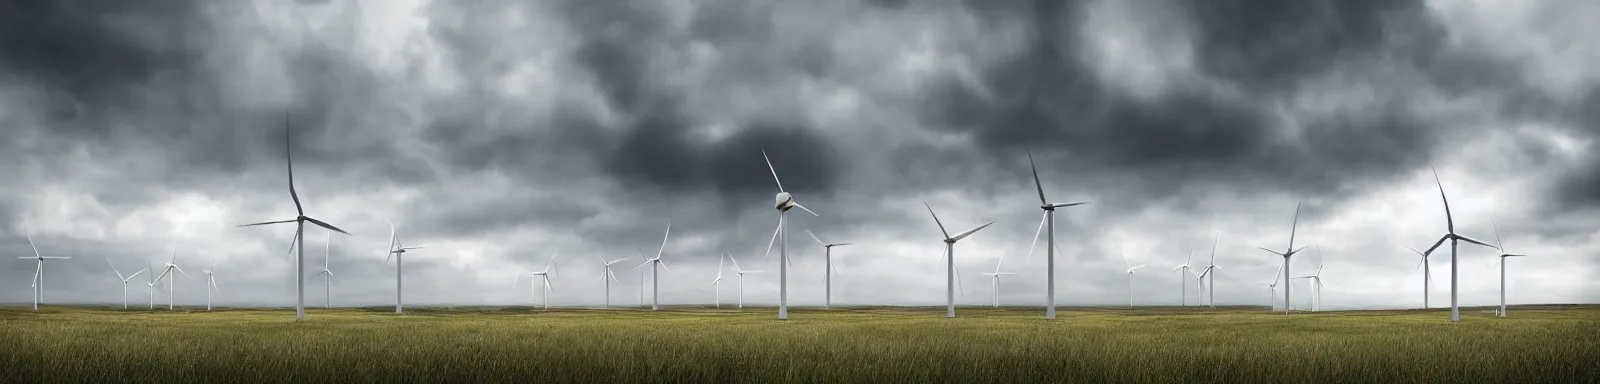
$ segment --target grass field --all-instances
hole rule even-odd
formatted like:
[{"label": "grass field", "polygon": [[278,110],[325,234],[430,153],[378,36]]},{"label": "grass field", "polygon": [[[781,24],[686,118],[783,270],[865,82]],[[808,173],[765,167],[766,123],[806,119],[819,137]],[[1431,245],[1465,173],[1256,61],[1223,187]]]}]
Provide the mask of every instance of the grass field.
[{"label": "grass field", "polygon": [[1461,323],[1448,323],[1448,310],[1371,311],[1271,314],[1260,308],[1069,309],[1053,321],[1041,319],[1041,308],[960,308],[956,319],[943,318],[943,308],[797,309],[788,321],[776,321],[774,309],[674,309],[666,311],[499,308],[410,311],[395,317],[389,308],[310,310],[308,322],[294,323],[292,310],[157,311],[72,308],[0,309],[0,381],[41,383],[180,382],[338,382],[342,383],[501,382],[663,382],[702,383],[869,382],[873,383],[996,382],[1158,383],[1175,382],[1563,383],[1600,382],[1600,306],[1539,306],[1513,308],[1510,318],[1495,318],[1485,309],[1464,309]]}]

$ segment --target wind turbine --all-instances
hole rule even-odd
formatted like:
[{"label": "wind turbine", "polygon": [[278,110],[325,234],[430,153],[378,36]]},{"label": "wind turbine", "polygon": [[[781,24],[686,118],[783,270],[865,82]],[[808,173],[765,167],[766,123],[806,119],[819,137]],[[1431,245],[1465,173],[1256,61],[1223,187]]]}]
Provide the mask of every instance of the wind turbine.
[{"label": "wind turbine", "polygon": [[670,230],[671,224],[669,223],[665,232],[662,243],[657,255],[653,258],[647,259],[641,264],[633,269],[637,270],[647,265],[652,265],[651,275],[652,285],[652,310],[659,310],[659,272],[662,267],[670,272],[670,268],[661,259],[664,248],[670,235]]},{"label": "wind turbine", "polygon": [[1190,262],[1192,259],[1192,254],[1193,250],[1191,249],[1184,263],[1174,268],[1173,271],[1180,271],[1180,297],[1181,295],[1180,304],[1182,306],[1186,306],[1186,283],[1183,278],[1186,275],[1193,275],[1192,269],[1190,267]]},{"label": "wind turbine", "polygon": [[1134,290],[1133,285],[1133,277],[1136,270],[1147,266],[1144,263],[1136,266],[1131,265],[1131,264],[1119,248],[1119,254],[1124,261],[1127,268],[1126,273],[1128,274],[1129,284],[1129,289],[1128,293],[1129,299],[1129,306],[1131,310],[1134,306],[1134,301],[1133,294]]},{"label": "wind turbine", "polygon": [[152,272],[146,275],[148,279],[147,284],[149,291],[149,303],[148,310],[153,310],[154,300],[154,291],[156,283],[155,274],[149,261],[147,259],[147,266],[146,270],[150,270]]},{"label": "wind turbine", "polygon": [[[1206,300],[1211,308],[1215,309],[1214,296],[1214,271],[1222,268],[1214,264],[1215,254],[1217,243],[1221,237],[1219,233],[1214,240],[1212,252],[1207,266],[1198,274],[1198,278],[1204,281],[1210,281],[1205,285],[1207,298]],[[1200,293],[1197,290],[1197,297]]]},{"label": "wind turbine", "polygon": [[775,199],[775,207],[780,213],[779,222],[767,249],[766,255],[770,255],[773,242],[778,240],[781,233],[781,242],[779,242],[780,256],[780,299],[778,315],[779,321],[788,319],[786,272],[789,265],[789,258],[787,252],[787,214],[790,209],[797,207],[820,218],[820,216],[797,202],[792,194],[785,191],[767,155],[763,149],[762,154],[780,190]]},{"label": "wind turbine", "polygon": [[743,285],[744,275],[747,274],[759,273],[762,271],[756,270],[744,270],[737,264],[737,260],[730,254],[725,252],[726,257],[733,262],[735,270],[739,277],[739,308],[743,309]]},{"label": "wind turbine", "polygon": [[124,301],[124,310],[128,309],[127,294],[127,285],[133,278],[146,271],[147,270],[142,269],[130,275],[124,276],[118,271],[107,255],[105,259],[112,268],[122,282],[122,287],[123,293],[122,297]]},{"label": "wind turbine", "polygon": [[306,316],[304,306],[304,244],[303,239],[305,223],[309,222],[329,230],[349,235],[349,233],[323,221],[306,216],[294,186],[292,174],[292,157],[290,149],[290,139],[292,133],[286,118],[285,127],[286,161],[288,165],[288,181],[291,197],[296,206],[297,214],[296,218],[289,220],[272,221],[240,225],[238,227],[256,226],[273,224],[296,223],[296,234],[290,243],[293,248],[298,240],[299,245],[293,267],[293,272],[296,284],[296,321],[304,320]]},{"label": "wind turbine", "polygon": [[610,283],[614,281],[620,283],[620,280],[617,279],[612,270],[612,265],[630,259],[626,258],[612,261],[606,261],[600,254],[596,253],[596,257],[602,262],[603,266],[602,283],[605,287],[605,294],[606,296],[603,308],[609,308],[610,289],[609,288]]},{"label": "wind turbine", "polygon": [[[156,282],[160,282],[165,277],[169,275],[171,271],[177,271],[187,277],[187,274],[176,264],[177,248],[177,243],[175,240],[171,261],[165,265],[162,273],[155,278]],[[173,278],[167,279],[169,294],[169,310],[173,310],[175,299],[174,281],[177,275],[173,275]]]},{"label": "wind turbine", "polygon": [[1001,269],[1005,256],[1009,250],[1005,249],[997,262],[995,271],[991,273],[983,273],[983,274],[991,277],[993,294],[993,307],[997,309],[1000,295],[1000,277],[1004,275],[1014,275],[1014,273],[1002,272]]},{"label": "wind turbine", "polygon": [[1431,286],[1431,271],[1429,267],[1428,258],[1429,255],[1406,244],[1406,247],[1419,255],[1420,259],[1417,269],[1420,269],[1424,274],[1424,309],[1429,309],[1429,290]]},{"label": "wind turbine", "polygon": [[807,234],[814,239],[817,243],[825,248],[825,308],[831,308],[831,275],[837,272],[833,266],[831,258],[831,247],[852,245],[850,243],[826,243],[822,241],[809,230],[806,230]]},{"label": "wind turbine", "polygon": [[1445,209],[1447,221],[1447,233],[1440,238],[1435,244],[1426,251],[1424,255],[1430,254],[1447,240],[1450,241],[1452,255],[1451,262],[1451,322],[1459,322],[1459,312],[1457,288],[1458,284],[1458,242],[1463,241],[1488,247],[1499,249],[1498,247],[1476,240],[1456,234],[1454,230],[1453,218],[1449,210],[1448,201],[1438,177],[1436,170],[1433,171]]},{"label": "wind turbine", "polygon": [[37,249],[31,238],[31,230],[25,227],[25,235],[28,239],[31,247],[35,253],[35,257],[18,257],[18,259],[33,259],[37,260],[37,267],[33,279],[32,288],[34,288],[34,302],[33,309],[37,312],[39,303],[42,301],[43,270],[44,260],[49,259],[62,259],[60,260],[70,259],[70,257],[54,256],[42,256]]},{"label": "wind turbine", "polygon": [[[1284,262],[1279,272],[1282,273],[1284,281],[1288,281],[1289,279],[1291,257],[1306,247],[1304,246],[1298,249],[1294,249],[1294,240],[1297,228],[1298,218],[1298,214],[1300,210],[1300,204],[1298,201],[1291,229],[1291,236],[1289,240],[1289,244],[1285,251],[1281,253],[1262,247],[1257,248],[1283,257]],[[1285,305],[1285,315],[1289,314],[1290,310],[1290,285],[1286,284],[1284,297]]]},{"label": "wind turbine", "polygon": [[724,264],[725,259],[719,257],[719,267],[715,278],[712,283],[714,290],[714,301],[716,308],[720,308],[720,291],[719,284],[724,280],[723,276]]},{"label": "wind turbine", "polygon": [[[532,271],[525,267],[522,267],[523,273],[527,273],[530,277],[530,295],[538,289],[538,284],[533,283],[535,277],[541,279],[544,288],[543,295],[543,303],[544,309],[548,310],[550,299],[548,294],[554,290],[549,281],[550,277],[557,272],[555,262],[557,256],[553,255],[549,260],[545,268],[539,271]],[[520,280],[521,273],[518,273],[516,282],[514,281],[512,292],[515,292],[517,285]]]},{"label": "wind turbine", "polygon": [[988,226],[992,225],[994,221],[989,222],[954,236],[951,236],[939,220],[936,215],[928,204],[924,202],[925,206],[933,217],[942,233],[944,237],[943,241],[946,245],[945,249],[945,253],[947,264],[947,318],[952,318],[956,317],[955,313],[954,298],[959,273],[955,268],[953,261],[953,245],[958,241],[967,237]]},{"label": "wind turbine", "polygon": [[[1503,253],[1498,256],[1500,263],[1499,267],[1500,271],[1500,306],[1496,312],[1498,317],[1506,317],[1507,311],[1505,296],[1505,262],[1507,257],[1524,257],[1528,255]],[[1505,252],[1503,246],[1503,242],[1498,231],[1497,225],[1491,220],[1491,224],[1495,231],[1498,248]]]},{"label": "wind turbine", "polygon": [[[1039,178],[1036,164],[1031,154],[1031,150],[1025,146],[1030,162],[1032,173],[1041,204],[1040,208],[1044,211],[1043,224],[1048,227],[1047,236],[1047,264],[1046,268],[1047,276],[1047,301],[1045,318],[1053,320],[1056,316],[1055,291],[1055,262],[1054,258],[1057,247],[1055,237],[1053,215],[1056,208],[1060,208],[1086,204],[1088,202],[1081,202],[1058,204],[1052,204],[1048,202],[1042,188],[1042,183]],[[1037,242],[1037,231],[1033,242]],[[1030,257],[1032,252],[1032,246],[1030,246]]]},{"label": "wind turbine", "polygon": [[331,232],[327,232],[325,244],[325,262],[324,269],[317,273],[324,276],[325,280],[325,308],[331,308],[331,279],[333,278],[333,274],[329,268],[329,264],[331,257]]},{"label": "wind turbine", "polygon": [[1269,312],[1273,310],[1277,296],[1274,289],[1282,277],[1283,266],[1280,265],[1279,269],[1274,274],[1274,280],[1270,283],[1262,283],[1269,288]]},{"label": "wind turbine", "polygon": [[1299,279],[1310,279],[1313,283],[1312,308],[1311,310],[1315,312],[1320,311],[1320,289],[1322,285],[1320,281],[1320,274],[1323,269],[1323,260],[1320,253],[1320,248],[1316,249],[1318,259],[1318,267],[1315,273],[1294,278]]},{"label": "wind turbine", "polygon": [[403,273],[403,257],[406,252],[410,250],[421,249],[421,246],[408,247],[404,247],[391,220],[387,222],[391,228],[391,240],[384,266],[386,267],[391,258],[395,261],[396,289],[396,293],[395,314],[403,314],[402,290]]},{"label": "wind turbine", "polygon": [[216,283],[214,277],[215,256],[213,255],[210,260],[208,269],[201,270],[207,277],[207,285],[206,289],[207,293],[206,305],[207,311],[211,311],[212,307],[211,292],[214,290],[220,293],[220,288]]}]

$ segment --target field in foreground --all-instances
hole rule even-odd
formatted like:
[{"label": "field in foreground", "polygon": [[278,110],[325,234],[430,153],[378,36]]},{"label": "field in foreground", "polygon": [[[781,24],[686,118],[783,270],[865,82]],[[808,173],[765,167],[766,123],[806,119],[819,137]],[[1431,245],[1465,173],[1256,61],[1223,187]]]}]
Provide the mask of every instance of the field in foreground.
[{"label": "field in foreground", "polygon": [[474,310],[412,311],[402,317],[366,309],[309,310],[308,322],[294,323],[292,310],[163,311],[60,308],[0,310],[0,382],[336,382],[347,383],[494,382],[861,382],[884,383],[973,382],[1220,382],[1364,382],[1383,383],[1594,382],[1600,375],[1600,306],[1513,307],[1510,318],[1494,318],[1482,309],[1464,310],[1462,323],[1448,323],[1448,310],[1374,311],[1269,314],[1263,309],[1088,309],[1063,311],[1056,320],[1043,320],[1037,308],[960,308],[960,319],[943,319],[943,308],[871,308],[840,310],[793,310],[789,321],[779,322],[772,308],[738,310],[680,309],[666,311],[499,308]]}]

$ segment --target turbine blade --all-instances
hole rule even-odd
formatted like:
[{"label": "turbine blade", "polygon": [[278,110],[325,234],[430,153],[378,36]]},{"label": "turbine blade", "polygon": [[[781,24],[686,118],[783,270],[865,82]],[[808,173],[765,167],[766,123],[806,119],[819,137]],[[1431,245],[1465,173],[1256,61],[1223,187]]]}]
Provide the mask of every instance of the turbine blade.
[{"label": "turbine blade", "polygon": [[1493,245],[1467,237],[1458,235],[1453,236],[1458,239],[1463,241],[1488,247],[1494,248],[1498,250],[1500,248]]},{"label": "turbine blade", "polygon": [[946,229],[942,226],[942,222],[940,222],[937,216],[933,211],[930,206],[924,200],[924,205],[933,217],[945,238],[950,238],[950,237]]},{"label": "turbine blade", "polygon": [[811,230],[807,229],[805,232],[811,237],[815,240],[814,241],[820,245],[822,245],[826,246],[827,244],[823,242],[816,236],[814,234]]},{"label": "turbine blade", "polygon": [[42,273],[42,262],[41,262],[35,273],[33,277],[33,281],[30,285],[30,287],[37,288],[37,283],[39,278]]},{"label": "turbine blade", "polygon": [[671,270],[664,260],[657,259],[657,263],[664,269],[669,272],[671,272]]},{"label": "turbine blade", "polygon": [[555,291],[552,285],[549,282],[550,278],[547,274],[542,280],[543,284],[545,288],[552,292]]},{"label": "turbine blade", "polygon": [[614,273],[611,269],[607,268],[606,270],[607,274],[611,277],[612,281],[619,283],[620,283],[620,280],[616,277]]},{"label": "turbine blade", "polygon": [[288,117],[286,115],[285,124],[285,137],[286,159],[288,174],[288,183],[291,196],[296,206],[298,215],[304,216],[302,205],[294,188],[294,184],[292,166],[292,131]]},{"label": "turbine blade", "polygon": [[116,275],[121,279],[126,280],[127,278],[123,276],[110,260],[108,255],[103,255],[108,264],[113,270]]},{"label": "turbine blade", "polygon": [[145,269],[142,269],[124,278],[125,281],[130,280],[146,271]]},{"label": "turbine blade", "polygon": [[854,244],[852,243],[836,243],[834,244],[831,245],[837,247],[842,246],[846,246]]},{"label": "turbine blade", "polygon": [[264,222],[256,223],[246,224],[235,226],[238,227],[242,227],[255,226],[275,224],[292,223],[296,222],[296,220],[283,220],[279,221]]},{"label": "turbine blade", "polygon": [[31,228],[25,225],[25,235],[29,241],[30,247],[34,252],[36,257],[43,257],[37,249],[35,244],[31,237]]},{"label": "turbine blade", "polygon": [[1425,256],[1429,255],[1440,246],[1447,240],[1451,238],[1451,234],[1447,234],[1442,236],[1438,241],[1425,252],[1423,254]]},{"label": "turbine blade", "polygon": [[820,217],[820,215],[816,214],[814,211],[810,210],[801,204],[797,203],[795,203],[795,207],[799,208],[809,213],[816,217]]},{"label": "turbine blade", "polygon": [[670,233],[671,224],[670,221],[665,232],[661,246],[658,250],[658,255],[657,253],[656,259],[660,259],[664,250],[664,248],[667,243]]},{"label": "turbine blade", "polygon": [[1042,189],[1042,183],[1037,172],[1037,167],[1032,155],[1031,154],[1031,148],[1028,148],[1025,143],[1025,149],[1027,152],[1030,163],[1030,167],[1032,171],[1032,175],[1036,185],[1036,189],[1042,205],[1047,205],[1049,204]]},{"label": "turbine blade", "polygon": [[1038,228],[1036,229],[1036,233],[1030,245],[1029,250],[1025,258],[1025,262],[1031,261],[1031,256],[1037,244],[1039,238],[1045,225],[1048,218],[1048,213],[1042,215]]},{"label": "turbine blade", "polygon": [[510,292],[514,293],[520,285],[520,279],[523,273],[519,271],[515,275],[514,281],[512,285],[513,287]]},{"label": "turbine blade", "polygon": [[1291,237],[1289,243],[1289,248],[1293,248],[1295,236],[1297,232],[1298,215],[1300,211],[1301,206],[1301,202],[1297,201],[1297,205],[1291,230]]},{"label": "turbine blade", "polygon": [[324,228],[330,230],[348,235],[352,235],[345,231],[325,222],[310,217],[306,217],[306,220]]},{"label": "turbine blade", "polygon": [[778,225],[775,229],[769,241],[769,245],[766,250],[763,257],[764,260],[770,257],[770,252],[775,243],[776,238],[779,233],[782,229],[784,222],[783,216],[780,216]]},{"label": "turbine blade", "polygon": [[1272,253],[1276,255],[1283,256],[1283,253],[1280,253],[1276,251],[1262,247],[1256,247],[1259,249]]},{"label": "turbine blade", "polygon": [[781,192],[785,191],[781,183],[781,181],[776,174],[775,169],[772,165],[769,158],[763,148],[762,153],[763,157],[767,164],[772,175],[773,175],[775,182],[779,187]]},{"label": "turbine blade", "polygon": [[1418,254],[1426,258],[1426,254],[1425,254],[1421,251],[1409,246],[1410,245],[1402,245],[1409,249]]},{"label": "turbine blade", "polygon": [[652,261],[647,261],[637,266],[633,269],[631,270],[637,270],[643,267],[644,266],[651,264]]},{"label": "turbine blade", "polygon": [[1088,202],[1076,202],[1072,203],[1054,204],[1048,205],[1052,208],[1058,208],[1069,207],[1088,204]]},{"label": "turbine blade", "polygon": [[1447,229],[1449,233],[1454,233],[1453,220],[1448,203],[1448,200],[1442,187],[1442,183],[1439,179],[1436,169],[1430,166],[1430,168],[1436,180],[1436,184],[1439,189],[1446,213],[1447,219]]},{"label": "turbine blade", "polygon": [[953,239],[958,241],[971,235],[995,223],[995,220],[990,222],[982,225],[962,233],[953,238]]}]

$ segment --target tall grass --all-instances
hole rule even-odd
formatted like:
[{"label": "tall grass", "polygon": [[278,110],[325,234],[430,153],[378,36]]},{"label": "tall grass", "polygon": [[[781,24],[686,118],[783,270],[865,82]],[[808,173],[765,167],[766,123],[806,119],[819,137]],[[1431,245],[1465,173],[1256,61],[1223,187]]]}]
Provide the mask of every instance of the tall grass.
[{"label": "tall grass", "polygon": [[958,319],[943,319],[942,309],[888,308],[837,310],[794,310],[789,321],[776,321],[774,309],[637,311],[495,309],[417,310],[401,316],[363,309],[310,310],[308,322],[295,323],[285,310],[165,311],[46,308],[37,313],[22,309],[0,309],[0,381],[42,383],[181,382],[278,382],[407,383],[442,382],[663,382],[700,383],[869,382],[873,383],[1010,382],[1155,383],[1159,382],[1278,383],[1337,382],[1403,383],[1596,382],[1600,371],[1600,306],[1522,308],[1503,320],[1473,309],[1458,323],[1447,322],[1447,311],[1380,311],[1271,314],[1262,309],[1087,309],[1062,311],[1057,320],[1044,320],[1034,308],[962,308]]}]

